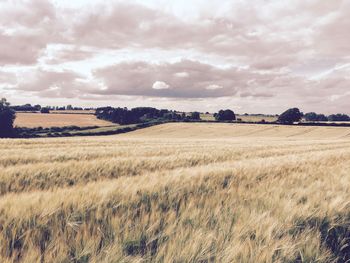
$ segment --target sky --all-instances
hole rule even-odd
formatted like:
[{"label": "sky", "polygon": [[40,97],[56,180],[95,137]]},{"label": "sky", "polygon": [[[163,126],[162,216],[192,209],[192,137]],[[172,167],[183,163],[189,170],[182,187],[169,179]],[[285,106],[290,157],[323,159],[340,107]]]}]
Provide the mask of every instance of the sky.
[{"label": "sky", "polygon": [[222,0],[218,1],[196,0],[44,0],[0,0],[0,97],[4,97],[13,104],[72,105],[87,107],[107,106],[124,107],[148,106],[186,111],[214,112],[220,109],[230,108],[239,113],[258,113],[277,114],[291,107],[298,107],[305,112],[314,111],[327,114],[340,112],[350,114],[350,47],[349,43],[350,25],[350,0]]}]

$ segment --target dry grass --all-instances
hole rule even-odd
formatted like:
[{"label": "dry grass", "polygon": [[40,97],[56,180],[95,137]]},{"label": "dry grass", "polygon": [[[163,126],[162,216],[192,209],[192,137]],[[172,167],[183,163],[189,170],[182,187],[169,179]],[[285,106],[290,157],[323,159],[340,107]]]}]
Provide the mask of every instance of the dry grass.
[{"label": "dry grass", "polygon": [[[277,126],[272,130],[263,130],[267,126],[218,124],[166,124],[119,136],[58,139],[0,140],[0,262],[333,262],[345,262],[349,254],[347,249],[350,206],[350,142],[345,135],[350,131],[346,128],[310,131],[295,127]],[[327,130],[327,136],[322,136]]]},{"label": "dry grass", "polygon": [[30,128],[39,127],[47,128],[52,127],[60,127],[69,126],[73,125],[82,127],[93,126],[107,126],[112,124],[110,122],[98,119],[92,114],[62,114],[56,113],[52,114],[30,113],[16,113],[15,125],[19,127],[26,127]]}]

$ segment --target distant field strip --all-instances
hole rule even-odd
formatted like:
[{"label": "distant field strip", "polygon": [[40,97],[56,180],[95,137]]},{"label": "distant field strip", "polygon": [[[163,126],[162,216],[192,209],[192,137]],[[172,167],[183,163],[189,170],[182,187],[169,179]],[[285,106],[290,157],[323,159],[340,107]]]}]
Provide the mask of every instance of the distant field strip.
[{"label": "distant field strip", "polygon": [[108,126],[113,123],[103,120],[97,119],[95,115],[89,114],[73,114],[55,113],[51,114],[31,113],[16,113],[15,126],[22,127],[32,128],[39,127],[47,128],[52,127],[57,127],[72,126],[72,125],[81,127],[94,126]]},{"label": "distant field strip", "polygon": [[152,138],[156,137],[167,138],[209,138],[213,139],[218,138],[234,138],[238,137],[243,138],[251,138],[288,139],[320,139],[324,140],[331,139],[343,139],[350,138],[350,127],[334,127],[316,126],[312,127],[308,126],[298,126],[276,125],[241,124],[209,123],[198,123],[192,124],[174,123],[170,123],[165,125],[155,126],[145,130],[139,130],[127,136],[145,137]]},{"label": "distant field strip", "polygon": [[121,135],[96,137],[55,138],[20,140],[0,140],[0,262],[204,262],[346,262],[350,256],[348,250],[350,227],[350,147],[349,128],[270,126],[259,125],[201,124],[168,124],[156,126]]}]

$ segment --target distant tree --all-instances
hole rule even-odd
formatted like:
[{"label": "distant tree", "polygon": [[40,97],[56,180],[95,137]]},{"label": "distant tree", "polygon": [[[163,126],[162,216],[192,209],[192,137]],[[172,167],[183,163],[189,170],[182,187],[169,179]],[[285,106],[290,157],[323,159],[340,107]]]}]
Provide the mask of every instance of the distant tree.
[{"label": "distant tree", "polygon": [[304,116],[305,120],[308,121],[317,121],[317,114],[314,112],[308,112],[310,113],[306,113]]},{"label": "distant tree", "polygon": [[38,108],[37,108],[39,105],[32,106],[31,104],[25,104],[23,105],[11,106],[11,108],[17,112],[23,111],[28,112],[33,112],[38,111]]},{"label": "distant tree", "polygon": [[232,121],[236,119],[235,113],[231,110],[227,109],[228,110],[221,110],[215,115],[214,115],[216,120],[219,121]]},{"label": "distant tree", "polygon": [[284,112],[278,117],[278,121],[279,123],[288,124],[292,124],[292,123],[300,121],[303,116],[302,112],[297,108],[290,108]]},{"label": "distant tree", "polygon": [[13,135],[14,131],[13,126],[14,121],[16,116],[15,117],[15,112],[14,110],[10,108],[10,104],[8,103],[6,99],[2,98],[0,101],[0,136],[1,138],[14,136]]},{"label": "distant tree", "polygon": [[162,119],[163,118],[167,120],[175,120],[173,121],[181,120],[181,118],[182,118],[180,114],[178,114],[175,112],[167,112],[169,113],[164,113],[164,115],[162,115]]},{"label": "distant tree", "polygon": [[200,120],[200,113],[198,112],[192,112],[190,118],[193,120]]},{"label": "distant tree", "polygon": [[40,111],[41,109],[41,105],[37,104],[39,105],[34,105],[34,107],[36,111]]},{"label": "distant tree", "polygon": [[318,114],[317,119],[318,117],[318,121],[328,121],[328,118],[323,114]]},{"label": "distant tree", "polygon": [[350,117],[348,115],[344,114],[343,114],[337,113],[339,114],[333,114],[328,116],[328,120],[331,121],[350,121]]},{"label": "distant tree", "polygon": [[68,110],[73,110],[73,109],[72,105],[67,105],[66,108]]},{"label": "distant tree", "polygon": [[50,111],[48,107],[44,107],[42,108],[41,108],[40,112],[46,114],[50,113]]},{"label": "distant tree", "polygon": [[123,125],[130,124],[141,123],[149,121],[156,119],[168,117],[170,112],[167,110],[159,110],[154,108],[148,107],[140,107],[129,110],[126,108],[103,107],[96,109],[95,116],[96,114],[97,118],[106,120]]},{"label": "distant tree", "polygon": [[326,121],[329,119],[323,114],[318,114],[314,112],[309,112],[304,115],[305,120],[308,121]]}]

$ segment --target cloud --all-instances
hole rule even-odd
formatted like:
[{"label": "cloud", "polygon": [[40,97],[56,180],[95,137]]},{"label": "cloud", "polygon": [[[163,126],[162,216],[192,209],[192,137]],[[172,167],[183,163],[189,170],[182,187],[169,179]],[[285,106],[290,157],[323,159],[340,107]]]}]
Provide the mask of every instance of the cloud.
[{"label": "cloud", "polygon": [[19,0],[15,1],[5,0],[1,2],[0,13],[0,66],[9,64],[28,65],[36,63],[49,42],[58,37],[54,33],[56,28],[55,21],[55,9],[48,1],[40,0],[25,1]]},{"label": "cloud", "polygon": [[[96,94],[132,95],[139,96],[185,98],[198,98],[213,97],[232,96],[236,94],[237,89],[245,89],[243,83],[252,75],[260,76],[255,74],[235,68],[222,69],[214,66],[196,61],[188,60],[181,60],[180,62],[155,64],[143,62],[137,62],[121,63],[96,70],[94,74],[96,78],[100,79],[107,88],[103,90],[96,90]],[[186,72],[186,77],[182,74],[176,74],[179,72]]]},{"label": "cloud", "polygon": [[[167,13],[160,9],[153,9],[142,5],[118,2],[108,7],[100,6],[83,14],[76,24],[72,24],[72,36],[80,43],[103,48],[118,49],[131,47],[136,48],[181,49],[192,49],[229,56],[243,56],[263,54],[272,56],[286,52],[296,52],[302,41],[292,41],[271,31],[268,27],[263,25],[263,20],[258,16],[259,12],[258,8],[249,7],[245,4],[237,4],[230,7],[236,16],[232,17],[216,17],[208,15],[199,19],[185,20],[171,13]],[[277,22],[267,21],[272,24]],[[274,48],[278,46],[278,51]]]},{"label": "cloud", "polygon": [[166,83],[162,81],[156,81],[152,86],[152,88],[157,90],[168,89],[171,87]]},{"label": "cloud", "polygon": [[58,47],[56,46],[52,49],[47,50],[45,59],[45,63],[51,65],[73,62],[77,61],[81,61],[92,58],[96,53],[92,51],[76,46],[68,45],[69,46],[63,45],[58,45]]},{"label": "cloud", "polygon": [[0,69],[0,85],[3,84],[15,84],[17,81],[16,75],[14,73],[2,71]]},{"label": "cloud", "polygon": [[116,96],[128,96],[124,103],[131,103],[132,98],[138,97],[169,101],[203,100],[218,103],[225,98],[237,98],[236,105],[256,109],[248,103],[276,110],[287,106],[314,107],[314,109],[337,108],[345,109],[345,101],[348,97],[350,53],[347,36],[350,28],[349,1],[293,0],[288,1],[266,0],[237,1],[223,0],[219,4],[201,0],[184,4],[174,1],[92,1],[90,6],[81,1],[81,7],[72,8],[60,1],[38,0],[2,0],[0,8],[0,65],[7,73],[0,73],[0,81],[15,92],[20,92],[39,97],[86,98],[100,100]]},{"label": "cloud", "polygon": [[184,78],[188,77],[190,75],[186,72],[178,72],[174,74],[174,76]]},{"label": "cloud", "polygon": [[[247,2],[243,1],[226,1],[216,7],[206,3],[202,3],[197,16],[187,20],[175,13],[163,8],[151,7],[133,2],[113,1],[103,4],[96,2],[93,8],[85,7],[78,9],[72,9],[55,6],[48,1],[40,0],[5,1],[0,10],[0,19],[3,29],[10,30],[15,42],[20,43],[20,37],[29,36],[37,38],[27,40],[28,49],[36,51],[31,59],[24,59],[24,63],[34,62],[41,50],[51,43],[58,44],[69,44],[75,46],[71,50],[78,52],[80,46],[84,45],[101,49],[130,49],[191,50],[213,54],[245,63],[256,69],[271,70],[288,66],[306,59],[317,54],[322,55],[344,54],[348,49],[346,37],[350,23],[346,10],[350,7],[348,1],[328,1],[324,3],[314,0],[297,0],[282,4],[278,1],[271,1],[255,0]],[[57,64],[62,56],[69,60],[70,55],[61,54],[57,52]],[[84,59],[92,54],[80,53],[75,59]],[[16,59],[1,59],[7,63],[13,63]],[[19,47],[12,52],[21,51]],[[296,18],[295,13],[299,14]]]},{"label": "cloud", "polygon": [[38,37],[29,35],[16,35],[12,36],[4,33],[0,31],[0,66],[10,64],[22,64],[27,65],[36,63],[40,55],[44,48],[45,48],[46,44],[42,41]]},{"label": "cloud", "polygon": [[0,13],[0,21],[2,26],[11,27],[22,27],[31,28],[39,26],[44,26],[49,24],[50,20],[54,19],[56,15],[56,11],[53,5],[49,1],[45,0],[31,0],[27,1],[23,0],[2,0],[1,4]]},{"label": "cloud", "polygon": [[62,72],[44,70],[40,68],[28,71],[22,75],[22,77],[18,80],[18,84],[16,86],[16,90],[29,93],[43,97],[50,97],[73,98],[77,98],[82,90],[86,89],[89,85],[84,84],[82,76],[72,71],[60,71]]},{"label": "cloud", "polygon": [[214,90],[221,89],[224,87],[219,85],[213,84],[209,85],[205,88],[208,90]]}]

